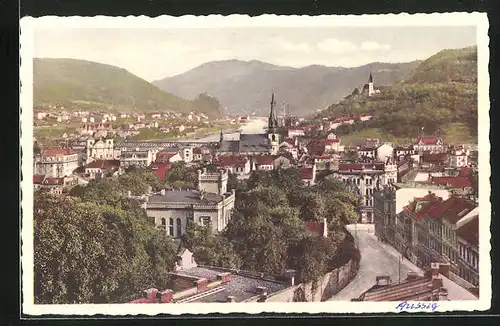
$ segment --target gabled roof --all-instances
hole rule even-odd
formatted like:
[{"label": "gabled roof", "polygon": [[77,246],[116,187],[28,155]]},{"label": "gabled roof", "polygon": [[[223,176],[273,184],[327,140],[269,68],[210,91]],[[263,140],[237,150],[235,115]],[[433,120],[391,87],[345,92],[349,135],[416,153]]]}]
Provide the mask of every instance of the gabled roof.
[{"label": "gabled roof", "polygon": [[435,218],[441,218],[445,219],[452,224],[456,223],[462,218],[469,212],[477,206],[472,202],[456,196],[452,196],[446,200],[435,204],[430,207],[427,213],[428,216]]},{"label": "gabled roof", "polygon": [[462,177],[464,176],[459,176],[455,177],[431,177],[431,182],[434,184],[447,186],[454,189],[460,189],[471,188],[472,184],[468,176]]},{"label": "gabled roof", "polygon": [[43,182],[44,185],[63,185],[64,183],[64,178],[56,178],[52,177],[50,178],[45,178],[45,180]]},{"label": "gabled roof", "polygon": [[228,166],[243,165],[247,163],[248,161],[246,157],[230,155],[226,156],[225,155],[223,156],[219,156],[216,160],[218,164],[224,166]]},{"label": "gabled roof", "polygon": [[162,151],[156,154],[156,161],[165,163],[169,161],[172,157],[178,154],[178,152]]},{"label": "gabled roof", "polygon": [[313,168],[302,168],[300,169],[299,170],[299,174],[301,179],[304,180],[310,180],[314,179],[314,172]]},{"label": "gabled roof", "polygon": [[33,183],[36,184],[41,184],[45,179],[45,175],[33,175]]},{"label": "gabled roof", "polygon": [[255,163],[258,165],[273,165],[275,160],[276,159],[272,156],[268,155],[260,155],[258,156],[254,156]]},{"label": "gabled roof", "polygon": [[425,137],[420,137],[416,140],[416,144],[432,145],[438,145],[438,143],[441,143],[442,145],[442,139],[437,137],[431,136],[423,136]]}]

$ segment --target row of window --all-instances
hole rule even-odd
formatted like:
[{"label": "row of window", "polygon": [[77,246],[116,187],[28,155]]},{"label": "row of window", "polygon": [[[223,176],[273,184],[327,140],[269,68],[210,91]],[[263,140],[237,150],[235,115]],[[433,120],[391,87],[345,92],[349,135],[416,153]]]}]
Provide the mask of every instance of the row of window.
[{"label": "row of window", "polygon": [[[169,218],[168,233],[169,236],[177,237],[181,237],[182,235],[182,219],[180,218],[176,218],[174,222],[174,218]],[[210,225],[212,219],[208,216],[202,216],[199,221],[202,226],[206,226]],[[162,217],[161,221],[161,225],[166,228],[166,219]],[[174,232],[175,229],[175,234]]]}]

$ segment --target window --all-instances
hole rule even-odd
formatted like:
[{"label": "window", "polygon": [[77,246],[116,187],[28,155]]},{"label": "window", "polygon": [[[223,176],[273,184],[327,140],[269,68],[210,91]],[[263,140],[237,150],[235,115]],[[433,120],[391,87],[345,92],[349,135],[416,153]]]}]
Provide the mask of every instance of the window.
[{"label": "window", "polygon": [[169,234],[170,236],[174,236],[174,222],[173,218],[170,218],[169,221]]},{"label": "window", "polygon": [[161,220],[161,225],[164,226],[166,225],[166,220],[167,219],[163,218]]},{"label": "window", "polygon": [[208,216],[201,216],[200,218],[200,222],[202,226],[208,226],[211,222],[211,218]]},{"label": "window", "polygon": [[182,223],[180,218],[177,218],[176,221],[176,236],[179,237],[183,234],[181,234],[182,232]]}]

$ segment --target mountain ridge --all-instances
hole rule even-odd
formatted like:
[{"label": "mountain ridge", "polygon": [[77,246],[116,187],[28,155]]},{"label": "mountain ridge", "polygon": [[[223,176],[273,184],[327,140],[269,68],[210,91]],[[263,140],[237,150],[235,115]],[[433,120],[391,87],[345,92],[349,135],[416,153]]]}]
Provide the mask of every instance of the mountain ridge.
[{"label": "mountain ridge", "polygon": [[391,84],[399,81],[409,73],[420,61],[415,61],[404,63],[373,63],[351,68],[339,67],[331,67],[315,64],[297,68],[277,65],[257,60],[248,61],[232,59],[207,62],[181,74],[151,82],[161,89],[185,98],[191,98],[197,94],[205,92],[218,98],[222,106],[228,107],[229,113],[238,114],[248,114],[256,110],[256,114],[267,114],[269,99],[271,92],[275,92],[279,109],[286,102],[290,114],[303,115],[326,107],[333,102],[340,100],[351,92],[353,88],[362,86],[367,80],[371,70],[380,71],[379,75],[375,77],[380,84]]},{"label": "mountain ridge", "polygon": [[184,113],[197,110],[212,115],[220,115],[219,108],[203,105],[199,109],[195,104],[200,102],[190,101],[162,90],[150,83],[123,68],[112,65],[85,60],[66,58],[33,58],[33,95],[35,107],[58,106],[64,106],[69,108],[77,106],[81,108],[92,109],[101,109],[140,112],[163,111],[172,111]]}]

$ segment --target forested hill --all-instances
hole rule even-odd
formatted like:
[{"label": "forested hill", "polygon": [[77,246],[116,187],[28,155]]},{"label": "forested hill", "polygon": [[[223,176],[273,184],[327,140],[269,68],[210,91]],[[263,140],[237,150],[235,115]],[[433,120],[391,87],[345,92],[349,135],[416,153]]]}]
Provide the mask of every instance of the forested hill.
[{"label": "forested hill", "polygon": [[160,89],[148,82],[121,68],[89,61],[72,59],[63,59],[35,58],[33,63],[34,67],[33,75],[34,79],[34,107],[63,106],[70,110],[74,108],[140,112],[164,111],[187,112],[194,111],[203,112],[212,116],[220,114],[220,105],[216,99],[205,95],[200,95],[194,100],[190,101],[168,93]]},{"label": "forested hill", "polygon": [[[459,126],[462,132],[466,132],[472,135],[477,135],[477,48],[472,46],[467,48],[441,51],[421,63],[416,69],[411,72],[405,80],[395,85],[380,88],[381,92],[370,97],[363,95],[349,96],[340,102],[331,106],[317,115],[317,119],[360,113],[373,113],[373,120],[365,124],[362,128],[378,128],[381,132],[397,138],[413,138],[419,135],[423,126],[425,134],[434,135],[442,135],[448,132],[450,128]],[[340,134],[353,133],[352,127],[343,126],[338,130]],[[354,128],[359,130],[359,126]]]}]

